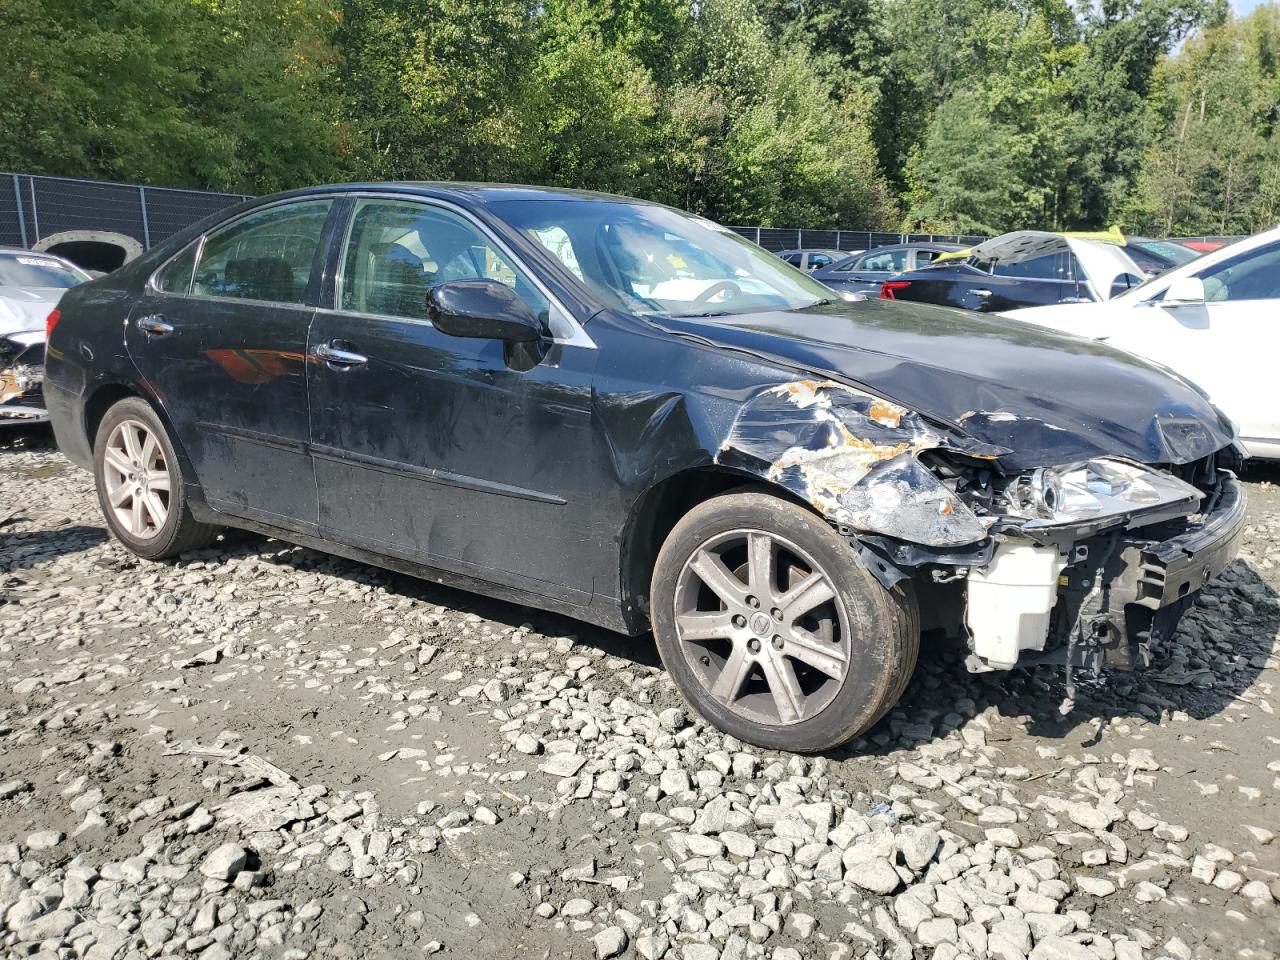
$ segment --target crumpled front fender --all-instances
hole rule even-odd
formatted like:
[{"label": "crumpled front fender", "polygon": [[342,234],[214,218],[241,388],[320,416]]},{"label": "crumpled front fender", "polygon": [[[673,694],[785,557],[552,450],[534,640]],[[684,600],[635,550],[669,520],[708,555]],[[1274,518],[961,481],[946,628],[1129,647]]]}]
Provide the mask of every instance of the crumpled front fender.
[{"label": "crumpled front fender", "polygon": [[893,403],[833,381],[798,380],[765,387],[743,405],[716,457],[716,463],[755,474],[795,494],[844,531],[888,536],[929,547],[946,548],[975,543],[986,538],[992,519],[979,517],[918,459],[927,450],[950,450],[981,459],[994,459],[1005,450],[941,432],[915,413]]}]

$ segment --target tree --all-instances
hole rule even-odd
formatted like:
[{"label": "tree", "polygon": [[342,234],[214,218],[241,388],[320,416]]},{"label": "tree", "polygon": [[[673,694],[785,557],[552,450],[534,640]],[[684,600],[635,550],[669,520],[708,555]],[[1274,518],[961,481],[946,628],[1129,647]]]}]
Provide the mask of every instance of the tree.
[{"label": "tree", "polygon": [[340,130],[324,104],[333,55],[327,39],[332,24],[330,9],[318,0],[291,0],[283,5],[265,0],[104,0],[89,9],[71,0],[11,0],[0,6],[0,28],[10,49],[23,54],[4,58],[0,71],[0,164],[14,169],[262,193],[325,178],[333,170]]},{"label": "tree", "polygon": [[532,0],[344,0],[334,41],[343,57],[340,75],[341,108],[350,119],[354,135],[353,164],[358,175],[376,178],[408,179],[517,180],[537,168],[536,130],[529,115],[531,76],[536,58],[536,9]]},{"label": "tree", "polygon": [[706,0],[692,18],[679,58],[681,82],[663,101],[665,170],[670,200],[723,220],[771,225],[860,223],[876,228],[896,219],[892,196],[879,171],[871,133],[871,111],[865,99],[841,94],[834,82],[820,70],[807,46],[778,44],[749,0]]},{"label": "tree", "polygon": [[1070,218],[1080,224],[1100,224],[1116,219],[1138,176],[1142,158],[1155,133],[1155,121],[1147,101],[1157,63],[1200,23],[1218,21],[1225,15],[1225,0],[1106,0],[1096,8],[1086,8],[1084,37],[1088,53],[1070,70],[1069,103],[1075,119],[1067,146],[1073,161],[1063,173],[1074,186]]},{"label": "tree", "polygon": [[959,93],[940,107],[932,119],[924,143],[911,155],[907,167],[907,228],[941,233],[996,234],[1020,225],[1019,166],[1017,131],[990,118],[977,94]]},{"label": "tree", "polygon": [[1247,18],[1230,20],[1189,41],[1181,51],[1158,69],[1153,86],[1153,106],[1161,126],[1158,136],[1144,157],[1142,172],[1127,208],[1128,217],[1142,229],[1166,234],[1251,233],[1276,223],[1280,210],[1280,8],[1273,5],[1256,8]]}]

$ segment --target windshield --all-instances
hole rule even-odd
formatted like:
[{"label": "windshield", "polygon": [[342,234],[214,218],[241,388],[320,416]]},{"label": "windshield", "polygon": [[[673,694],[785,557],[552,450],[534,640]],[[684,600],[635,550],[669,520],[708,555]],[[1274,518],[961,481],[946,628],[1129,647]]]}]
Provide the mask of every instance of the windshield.
[{"label": "windshield", "polygon": [[1203,252],[1194,250],[1177,243],[1169,241],[1144,239],[1132,245],[1139,250],[1148,251],[1171,262],[1175,266],[1181,265],[1203,256]]},{"label": "windshield", "polygon": [[489,205],[499,217],[546,248],[598,298],[616,309],[648,316],[710,316],[799,309],[830,301],[837,294],[753,243],[712,222],[663,207],[639,203],[567,199],[563,200],[501,201]]},{"label": "windshield", "polygon": [[90,279],[88,275],[55,259],[33,255],[0,255],[0,286],[67,289]]}]

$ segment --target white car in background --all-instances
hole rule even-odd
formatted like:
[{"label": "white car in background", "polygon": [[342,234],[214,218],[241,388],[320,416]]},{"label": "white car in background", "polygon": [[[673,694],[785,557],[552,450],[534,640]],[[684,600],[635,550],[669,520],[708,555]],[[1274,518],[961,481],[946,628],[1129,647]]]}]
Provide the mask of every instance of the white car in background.
[{"label": "white car in background", "polygon": [[1005,316],[1102,341],[1162,364],[1203,388],[1219,408],[1235,421],[1243,444],[1252,458],[1280,459],[1280,393],[1276,386],[1277,359],[1280,355],[1280,231],[1280,226],[1220,249],[1163,274],[1107,302],[1059,305],[1006,311]]},{"label": "white car in background", "polygon": [[0,247],[0,425],[43,422],[47,420],[42,391],[47,317],[56,306],[65,290],[91,279],[90,275],[65,259],[20,248]]}]

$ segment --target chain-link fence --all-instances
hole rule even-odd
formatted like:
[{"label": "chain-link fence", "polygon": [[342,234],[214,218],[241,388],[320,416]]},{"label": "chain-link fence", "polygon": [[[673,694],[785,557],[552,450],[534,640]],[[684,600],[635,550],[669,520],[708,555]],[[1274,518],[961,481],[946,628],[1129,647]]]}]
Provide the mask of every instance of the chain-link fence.
[{"label": "chain-link fence", "polygon": [[[248,198],[244,195],[15,173],[0,173],[0,244],[31,247],[44,238],[69,231],[106,231],[130,237],[147,249],[203,217]],[[771,251],[798,248],[816,248],[855,251],[895,243],[915,241],[955,242],[970,246],[984,237],[928,234],[910,234],[856,230],[736,226],[731,229]]]},{"label": "chain-link fence", "polygon": [[128,237],[147,249],[201,218],[248,198],[243,195],[170,188],[156,188],[130,184],[13,173],[0,173],[0,244],[30,247],[49,237],[74,231],[108,232]]},{"label": "chain-link fence", "polygon": [[784,228],[745,226],[734,226],[730,228],[740,235],[773,252],[792,249],[823,249],[855,252],[898,243],[923,242],[956,243],[965,246],[972,246],[988,238],[983,236],[894,233],[889,232],[835,229]]}]

